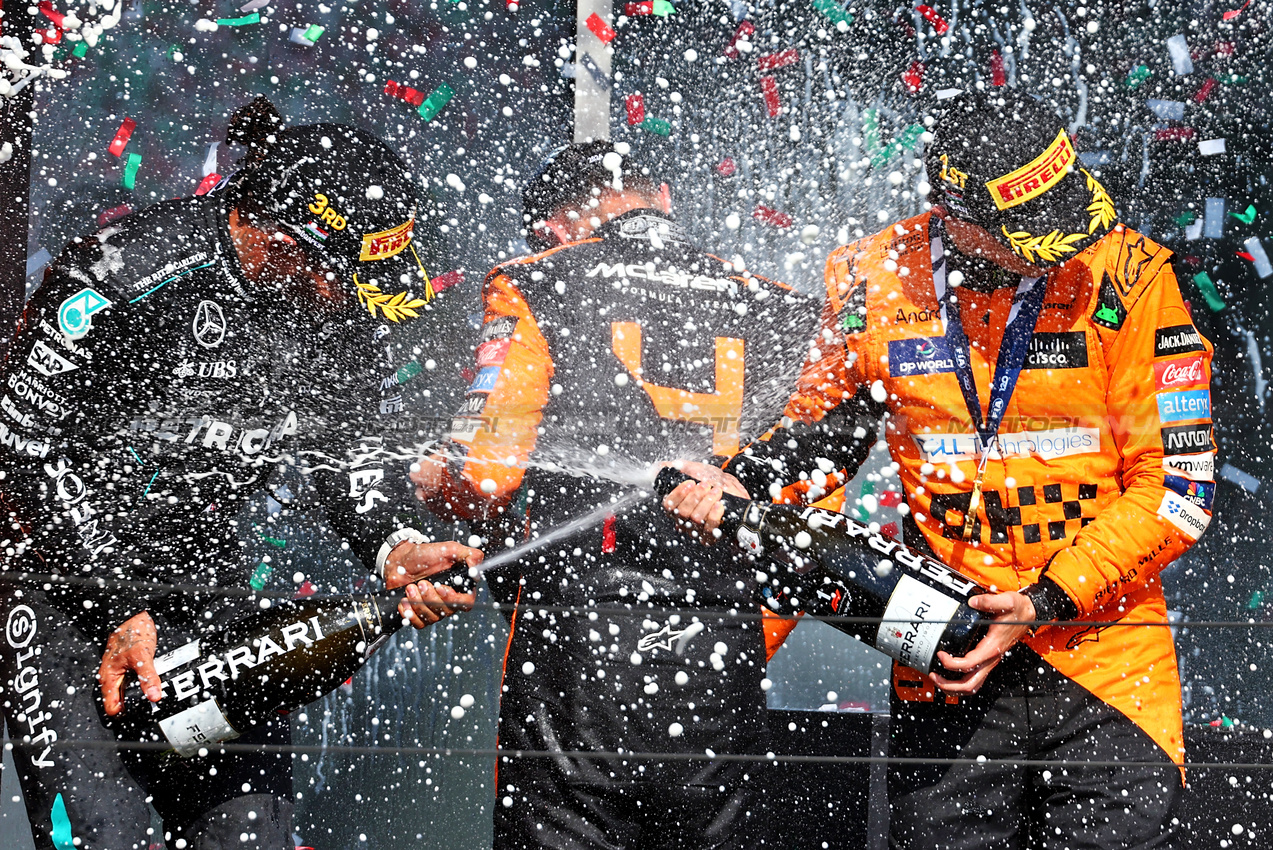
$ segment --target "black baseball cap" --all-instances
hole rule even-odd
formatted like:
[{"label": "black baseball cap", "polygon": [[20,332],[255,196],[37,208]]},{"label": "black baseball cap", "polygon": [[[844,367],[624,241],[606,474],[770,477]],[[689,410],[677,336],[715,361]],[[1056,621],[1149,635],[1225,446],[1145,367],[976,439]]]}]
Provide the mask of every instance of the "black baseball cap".
[{"label": "black baseball cap", "polygon": [[352,286],[359,300],[372,313],[395,321],[416,316],[414,310],[433,298],[428,274],[412,240],[419,203],[415,185],[403,160],[382,141],[371,134],[348,125],[324,123],[291,128],[275,132],[264,153],[244,171],[241,189],[253,198],[261,213],[298,241],[312,259],[333,269]]},{"label": "black baseball cap", "polygon": [[615,185],[616,178],[621,181],[642,177],[645,171],[633,161],[626,144],[621,147],[605,140],[559,146],[546,156],[535,176],[530,179],[522,193],[524,221],[527,226],[527,242],[538,251],[553,244],[537,232],[539,226],[563,205],[584,197],[595,188]]},{"label": "black baseball cap", "polygon": [[925,155],[933,203],[943,205],[954,217],[982,226],[1028,263],[1043,267],[1059,265],[1103,236],[1114,225],[1117,215],[1112,199],[1098,180],[1080,164],[1078,148],[1057,112],[1045,103],[1006,87],[980,91],[967,91],[944,103],[943,110],[932,129],[933,141],[926,146]]}]

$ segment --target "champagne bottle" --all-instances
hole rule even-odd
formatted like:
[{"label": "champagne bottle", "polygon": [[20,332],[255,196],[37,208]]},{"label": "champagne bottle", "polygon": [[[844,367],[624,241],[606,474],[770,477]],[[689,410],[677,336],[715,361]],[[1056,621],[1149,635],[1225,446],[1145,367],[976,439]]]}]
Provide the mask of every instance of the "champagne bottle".
[{"label": "champagne bottle", "polygon": [[[118,739],[168,743],[180,756],[194,756],[202,748],[232,739],[281,710],[292,710],[318,699],[349,679],[405,622],[397,611],[402,592],[301,598],[276,602],[269,608],[233,622],[213,635],[205,636],[156,657],[155,666],[161,680],[162,698],[158,703],[148,702],[135,682],[126,689],[124,711],[108,720]],[[460,565],[429,579],[435,583],[446,581],[461,591],[468,590],[468,565]]]},{"label": "champagne bottle", "polygon": [[[938,561],[874,531],[840,512],[747,500],[725,494],[725,515],[719,527],[722,535],[732,537],[742,550],[763,562],[756,576],[762,603],[781,614],[801,612],[836,618],[855,618],[852,622],[830,622],[835,627],[922,673],[943,672],[935,657],[940,649],[957,657],[967,654],[986,634],[990,620],[967,604],[968,598],[984,592],[976,583]],[[665,496],[687,477],[667,467],[659,475],[654,488]]]}]

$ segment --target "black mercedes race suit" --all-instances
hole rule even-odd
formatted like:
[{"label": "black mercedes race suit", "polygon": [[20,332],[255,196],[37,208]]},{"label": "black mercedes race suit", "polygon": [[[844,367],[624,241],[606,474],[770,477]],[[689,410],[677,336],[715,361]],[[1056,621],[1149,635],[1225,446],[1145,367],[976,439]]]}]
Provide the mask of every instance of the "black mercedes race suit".
[{"label": "black mercedes race suit", "polygon": [[[763,764],[713,761],[711,754],[765,753],[764,645],[751,568],[728,544],[707,548],[680,533],[652,496],[631,496],[651,462],[729,454],[776,422],[803,353],[790,342],[811,336],[817,304],[789,289],[737,271],[693,246],[681,226],[645,208],[603,224],[594,237],[496,268],[485,283],[485,326],[477,355],[479,370],[451,433],[458,456],[451,466],[446,500],[460,513],[516,512],[523,498],[527,512],[519,534],[533,539],[589,514],[585,526],[489,577],[495,596],[520,600],[507,652],[500,711],[495,840],[497,848],[738,847],[755,845],[763,827]],[[673,753],[691,758],[676,761],[623,754]]]},{"label": "black mercedes race suit", "polygon": [[[148,610],[158,624],[160,650],[181,645],[193,635],[257,603],[245,596],[255,564],[243,551],[258,518],[245,512],[248,500],[291,471],[308,469],[326,515],[364,564],[372,564],[386,534],[398,527],[389,486],[405,479],[405,470],[389,472],[384,440],[395,399],[378,397],[389,328],[352,298],[327,308],[246,282],[228,232],[226,203],[216,195],[161,203],[70,245],[31,300],[3,365],[0,397],[0,493],[8,519],[4,533],[4,711],[20,779],[38,846],[112,850],[149,846],[147,793],[164,820],[171,846],[291,848],[290,758],[284,754],[214,755],[191,759],[115,747],[102,719],[96,674],[109,633],[129,617]],[[285,722],[244,734],[237,742],[289,742]]]}]

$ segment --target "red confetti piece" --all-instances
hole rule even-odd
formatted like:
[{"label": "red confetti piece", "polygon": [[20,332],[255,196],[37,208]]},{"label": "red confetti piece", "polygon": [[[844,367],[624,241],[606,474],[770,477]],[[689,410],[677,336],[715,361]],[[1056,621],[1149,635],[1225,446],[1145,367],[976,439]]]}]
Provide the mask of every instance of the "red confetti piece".
[{"label": "red confetti piece", "polygon": [[1235,252],[1237,256],[1241,258],[1250,262],[1255,262],[1255,257],[1249,253],[1244,251]]},{"label": "red confetti piece", "polygon": [[940,16],[935,9],[926,5],[919,5],[914,8],[920,13],[923,18],[933,25],[935,31],[938,35],[942,35],[946,33],[948,29],[948,24],[945,19]]},{"label": "red confetti piece", "polygon": [[130,205],[122,204],[115,207],[100,212],[97,217],[97,227],[104,227],[112,222],[132,213]]},{"label": "red confetti piece", "polygon": [[309,580],[305,580],[298,589],[296,595],[303,598],[311,596],[317,593],[317,589]]},{"label": "red confetti piece", "polygon": [[476,372],[470,367],[463,367],[460,371],[460,375],[463,383],[470,384],[476,379]]},{"label": "red confetti piece", "polygon": [[914,61],[908,70],[902,74],[902,79],[909,92],[913,94],[919,92],[922,87],[925,67],[922,62]]},{"label": "red confetti piece", "polygon": [[625,98],[625,104],[627,121],[630,126],[641,124],[645,117],[645,109],[642,95],[638,93],[630,95]]},{"label": "red confetti piece", "polygon": [[45,0],[38,5],[38,11],[51,21],[54,26],[39,30],[44,43],[51,44],[59,44],[63,36],[63,26],[65,15],[53,9],[50,0]]},{"label": "red confetti piece", "polygon": [[1217,81],[1213,78],[1208,78],[1194,95],[1193,100],[1198,103],[1203,102],[1212,92],[1217,85]]},{"label": "red confetti piece", "polygon": [[616,33],[601,17],[594,12],[589,17],[586,21],[587,28],[600,40],[604,43],[608,43],[615,37]]},{"label": "red confetti piece", "polygon": [[1187,142],[1192,141],[1196,134],[1195,129],[1190,127],[1180,127],[1176,128],[1166,128],[1155,130],[1155,141],[1164,141]]},{"label": "red confetti piece", "polygon": [[1003,57],[998,50],[993,50],[990,59],[990,69],[993,87],[1003,87],[1007,83]]},{"label": "red confetti piece", "polygon": [[765,76],[760,79],[760,84],[763,94],[769,118],[777,117],[781,110],[781,101],[777,83],[774,77],[770,76]]},{"label": "red confetti piece", "polygon": [[436,276],[431,279],[431,283],[435,294],[463,283],[466,275],[462,269],[456,269]]},{"label": "red confetti piece", "polygon": [[893,22],[899,26],[906,34],[908,38],[913,38],[917,35],[914,28],[903,14],[903,10],[898,10],[893,17]]},{"label": "red confetti piece", "polygon": [[753,212],[753,217],[757,220],[778,228],[789,228],[793,223],[793,218],[789,215],[783,212],[761,205],[757,205]]},{"label": "red confetti piece", "polygon": [[882,507],[891,508],[895,507],[901,503],[903,497],[899,491],[887,490],[880,494],[878,498],[879,503]]},{"label": "red confetti piece", "polygon": [[392,80],[387,80],[384,92],[389,95],[403,100],[414,107],[419,107],[423,102],[425,97],[424,93],[411,87],[400,84]]},{"label": "red confetti piece", "polygon": [[121,157],[127,145],[136,126],[136,122],[130,118],[125,118],[108,148],[108,152],[117,157]]},{"label": "red confetti piece", "polygon": [[612,553],[616,550],[617,544],[615,527],[616,523],[616,517],[612,514],[606,517],[603,524],[602,537],[602,553]]},{"label": "red confetti piece", "polygon": [[889,522],[881,526],[880,531],[881,534],[891,539],[897,539],[899,532],[898,526],[896,522]]},{"label": "red confetti piece", "polygon": [[751,35],[755,33],[755,26],[749,21],[743,21],[739,26],[730,42],[723,51],[723,55],[730,59],[736,59],[739,55],[739,51],[737,45],[739,41],[745,38],[749,40]]},{"label": "red confetti piece", "polygon": [[519,3],[515,0],[506,0],[506,7],[509,12],[517,12],[519,8]]},{"label": "red confetti piece", "polygon": [[625,6],[625,14],[630,17],[634,16],[649,15],[653,15],[653,0],[646,0],[646,2],[627,3]]},{"label": "red confetti piece", "polygon": [[1246,0],[1246,2],[1238,9],[1225,12],[1222,17],[1224,21],[1229,21],[1239,16],[1250,4],[1250,0]]},{"label": "red confetti piece", "polygon": [[780,52],[762,55],[757,59],[759,71],[769,71],[793,65],[799,61],[800,55],[798,49],[792,48]]},{"label": "red confetti piece", "polygon": [[203,178],[196,189],[195,195],[200,196],[204,195],[212,189],[222,179],[220,174],[210,173]]},{"label": "red confetti piece", "polygon": [[716,167],[718,173],[725,177],[729,177],[736,173],[737,167],[735,162],[731,157],[726,157]]},{"label": "red confetti piece", "polygon": [[1235,46],[1233,42],[1218,42],[1215,46],[1215,53],[1217,56],[1230,57],[1235,53]]}]

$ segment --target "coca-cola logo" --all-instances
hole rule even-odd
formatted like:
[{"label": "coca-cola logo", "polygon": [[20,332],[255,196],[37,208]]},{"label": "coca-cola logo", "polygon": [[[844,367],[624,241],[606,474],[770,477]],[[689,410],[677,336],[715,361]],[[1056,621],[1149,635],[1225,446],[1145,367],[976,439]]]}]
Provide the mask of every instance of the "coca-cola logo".
[{"label": "coca-cola logo", "polygon": [[1202,384],[1206,384],[1206,375],[1202,355],[1194,357],[1170,360],[1154,364],[1156,384],[1158,389],[1169,389]]}]

